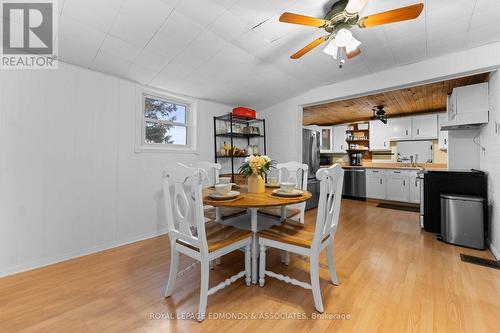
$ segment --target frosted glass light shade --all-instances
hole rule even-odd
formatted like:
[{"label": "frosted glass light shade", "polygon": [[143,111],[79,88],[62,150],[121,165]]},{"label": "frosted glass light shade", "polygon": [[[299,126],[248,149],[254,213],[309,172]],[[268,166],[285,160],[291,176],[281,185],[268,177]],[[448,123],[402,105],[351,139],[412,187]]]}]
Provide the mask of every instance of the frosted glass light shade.
[{"label": "frosted glass light shade", "polygon": [[345,47],[350,44],[353,38],[352,34],[349,30],[345,29],[340,29],[337,33],[335,37],[335,41],[337,46],[340,47]]}]

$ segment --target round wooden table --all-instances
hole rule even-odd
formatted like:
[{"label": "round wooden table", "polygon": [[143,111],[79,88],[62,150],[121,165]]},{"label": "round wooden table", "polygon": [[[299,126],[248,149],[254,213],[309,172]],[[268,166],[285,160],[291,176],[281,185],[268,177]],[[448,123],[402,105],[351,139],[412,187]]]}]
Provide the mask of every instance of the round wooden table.
[{"label": "round wooden table", "polygon": [[272,193],[277,188],[266,188],[265,193],[249,193],[246,186],[239,186],[232,189],[241,193],[237,199],[223,200],[214,200],[208,196],[209,193],[215,191],[213,187],[204,189],[203,194],[203,204],[216,207],[216,218],[217,222],[221,222],[220,213],[220,207],[246,208],[250,213],[250,226],[253,233],[251,257],[252,257],[252,283],[257,284],[257,265],[259,252],[258,249],[258,239],[257,235],[258,229],[258,224],[257,213],[259,208],[281,206],[281,220],[286,219],[286,206],[304,202],[311,198],[312,194],[306,191],[300,196],[296,197],[281,197],[277,196]]}]

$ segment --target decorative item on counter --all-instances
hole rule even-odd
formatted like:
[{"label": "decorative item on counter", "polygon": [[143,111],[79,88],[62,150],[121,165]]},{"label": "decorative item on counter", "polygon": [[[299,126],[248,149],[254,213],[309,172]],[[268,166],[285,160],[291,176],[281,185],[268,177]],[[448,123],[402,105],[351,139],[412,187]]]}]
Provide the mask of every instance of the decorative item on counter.
[{"label": "decorative item on counter", "polygon": [[252,109],[244,107],[238,106],[240,107],[233,108],[232,115],[242,117],[254,119],[256,118],[256,111]]},{"label": "decorative item on counter", "polygon": [[267,156],[257,156],[251,155],[245,159],[245,161],[238,171],[242,175],[248,177],[248,192],[253,193],[261,193],[265,192],[265,185],[264,176],[267,175],[274,166],[275,162]]},{"label": "decorative item on counter", "polygon": [[260,150],[258,145],[253,145],[252,148],[252,155],[258,155],[260,154]]}]

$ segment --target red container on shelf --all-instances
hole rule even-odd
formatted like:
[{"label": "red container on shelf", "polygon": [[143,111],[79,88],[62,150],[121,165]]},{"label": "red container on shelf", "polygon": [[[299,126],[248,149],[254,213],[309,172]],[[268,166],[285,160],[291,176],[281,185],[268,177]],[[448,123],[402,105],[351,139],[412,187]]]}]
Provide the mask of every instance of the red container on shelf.
[{"label": "red container on shelf", "polygon": [[233,108],[232,115],[242,117],[254,119],[256,118],[256,111],[252,109],[244,107],[235,107],[237,108]]}]

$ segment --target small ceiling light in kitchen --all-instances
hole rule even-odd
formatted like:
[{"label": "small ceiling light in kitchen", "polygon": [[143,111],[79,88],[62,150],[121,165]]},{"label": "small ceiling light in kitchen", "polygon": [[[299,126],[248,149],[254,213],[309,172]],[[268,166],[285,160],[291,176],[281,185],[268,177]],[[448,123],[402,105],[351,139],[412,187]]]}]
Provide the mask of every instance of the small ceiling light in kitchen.
[{"label": "small ceiling light in kitchen", "polygon": [[372,107],[373,115],[372,119],[378,119],[384,123],[385,124],[387,124],[387,116],[383,105],[379,105],[381,106],[375,106],[373,109]]},{"label": "small ceiling light in kitchen", "polygon": [[324,42],[334,37],[335,44],[326,48],[325,52],[332,55],[339,53],[333,49],[341,47],[345,48],[348,60],[362,53],[359,48],[360,42],[353,38],[349,31],[353,26],[357,26],[362,29],[380,25],[388,24],[417,18],[423,10],[424,4],[420,3],[367,16],[360,18],[359,13],[369,0],[338,0],[332,5],[331,10],[327,13],[323,19],[286,12],[281,15],[279,19],[280,22],[310,26],[324,29],[328,34],[320,37],[316,39],[291,56],[292,59],[297,59]]}]

